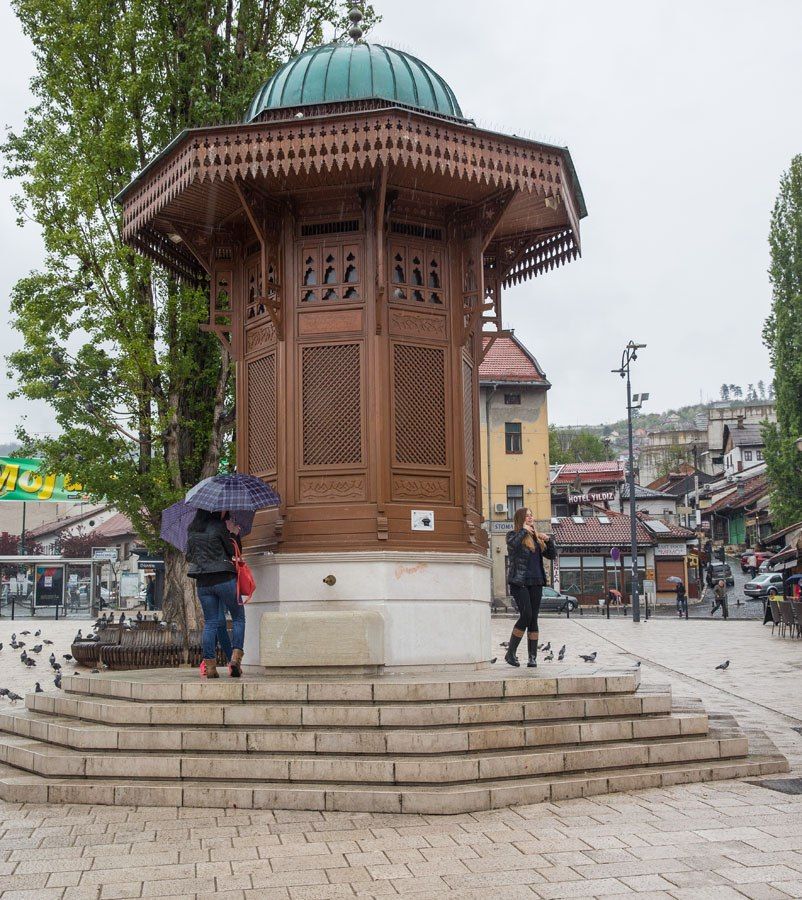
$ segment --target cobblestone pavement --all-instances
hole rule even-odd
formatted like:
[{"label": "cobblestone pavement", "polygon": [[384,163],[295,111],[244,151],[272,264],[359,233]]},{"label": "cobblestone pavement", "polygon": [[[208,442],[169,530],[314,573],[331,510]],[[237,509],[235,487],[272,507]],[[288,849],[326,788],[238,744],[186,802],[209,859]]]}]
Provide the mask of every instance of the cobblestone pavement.
[{"label": "cobblestone pavement", "polygon": [[[4,899],[172,897],[259,898],[286,900],[341,897],[500,898],[592,898],[625,894],[681,900],[802,897],[802,798],[742,782],[719,782],[453,816],[410,816],[340,813],[21,805],[0,803],[0,890]],[[745,724],[766,729],[792,763],[792,774],[802,775],[802,740],[792,727],[802,726],[801,643],[776,636],[756,622],[653,620],[636,625],[625,619],[586,618],[548,619],[542,623],[542,639],[558,649],[564,642],[572,665],[579,653],[597,650],[602,663],[641,659],[644,683],[670,683],[677,695],[702,697],[709,710],[731,711]],[[0,622],[0,682],[21,692],[32,685],[32,677],[7,650],[7,637],[27,624]],[[52,624],[42,632],[55,640],[58,657],[74,633],[74,623]],[[509,633],[510,620],[493,621],[494,652]],[[713,668],[726,657],[733,662],[725,673]]]}]

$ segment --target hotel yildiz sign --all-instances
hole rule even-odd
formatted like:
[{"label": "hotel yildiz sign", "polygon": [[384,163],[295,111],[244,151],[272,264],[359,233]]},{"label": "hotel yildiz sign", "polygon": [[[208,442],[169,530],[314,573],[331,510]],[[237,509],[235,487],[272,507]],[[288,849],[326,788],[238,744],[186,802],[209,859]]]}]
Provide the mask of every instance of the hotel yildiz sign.
[{"label": "hotel yildiz sign", "polygon": [[570,494],[567,500],[571,503],[581,503],[598,502],[611,501],[615,499],[615,491],[593,491],[582,494]]}]

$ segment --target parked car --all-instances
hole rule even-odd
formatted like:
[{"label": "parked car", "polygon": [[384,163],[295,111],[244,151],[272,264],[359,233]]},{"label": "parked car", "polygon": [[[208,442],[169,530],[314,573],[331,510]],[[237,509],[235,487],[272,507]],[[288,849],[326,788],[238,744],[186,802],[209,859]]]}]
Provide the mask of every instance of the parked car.
[{"label": "parked car", "polygon": [[575,596],[564,594],[557,591],[553,588],[545,585],[543,588],[540,610],[550,612],[565,612],[567,608],[572,613],[579,608],[579,601]]},{"label": "parked car", "polygon": [[784,592],[783,581],[783,576],[779,573],[764,573],[757,576],[745,584],[744,591],[748,599],[762,599],[768,597],[782,596]]},{"label": "parked car", "polygon": [[756,551],[752,550],[744,552],[740,556],[740,563],[742,572],[747,573],[753,563],[759,569],[763,562],[769,559],[773,555],[765,551]]},{"label": "parked car", "polygon": [[713,584],[720,580],[724,580],[727,586],[734,587],[734,577],[730,565],[726,563],[721,563],[717,562],[708,567],[707,573],[708,585],[712,579]]}]

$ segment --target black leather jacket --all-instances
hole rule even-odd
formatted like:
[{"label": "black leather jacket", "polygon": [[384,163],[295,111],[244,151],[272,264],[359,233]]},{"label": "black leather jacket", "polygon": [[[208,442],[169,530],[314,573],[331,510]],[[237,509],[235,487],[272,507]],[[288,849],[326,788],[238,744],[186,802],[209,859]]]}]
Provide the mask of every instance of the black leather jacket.
[{"label": "black leather jacket", "polygon": [[207,523],[203,531],[189,531],[188,535],[186,556],[189,562],[188,576],[195,578],[202,575],[226,573],[236,574],[236,569],[232,561],[235,550],[234,541],[224,521],[213,519]]},{"label": "black leather jacket", "polygon": [[511,584],[546,584],[547,581],[542,559],[556,559],[557,549],[554,540],[550,536],[541,555],[537,543],[535,552],[540,558],[540,567],[541,581],[533,580],[528,574],[529,560],[533,553],[522,543],[527,534],[525,529],[508,533],[506,538],[508,554],[508,572],[507,581]]}]

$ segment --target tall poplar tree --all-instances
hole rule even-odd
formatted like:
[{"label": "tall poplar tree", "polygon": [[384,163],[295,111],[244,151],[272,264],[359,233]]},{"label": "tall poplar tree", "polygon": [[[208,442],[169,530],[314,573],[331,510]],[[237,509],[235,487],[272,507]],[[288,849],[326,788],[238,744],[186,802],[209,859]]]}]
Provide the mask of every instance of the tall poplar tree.
[{"label": "tall poplar tree", "polygon": [[796,155],[781,180],[779,194],[773,210],[769,237],[771,264],[769,271],[772,288],[772,308],[763,330],[764,342],[770,351],[774,374],[773,384],[776,403],[777,424],[764,424],[765,458],[772,487],[772,508],[774,524],[780,528],[802,519],[802,454],[796,448],[796,439],[802,436],[802,155]]},{"label": "tall poplar tree", "polygon": [[[182,497],[189,485],[220,470],[221,460],[231,459],[230,444],[234,417],[231,361],[214,337],[198,330],[208,311],[206,292],[181,286],[119,242],[120,209],[113,198],[153,156],[184,128],[241,120],[253,94],[284,60],[331,35],[345,35],[348,3],[335,0],[11,0],[32,47],[37,70],[31,84],[34,100],[21,129],[10,133],[4,146],[5,176],[21,185],[16,202],[21,224],[31,218],[41,229],[46,251],[40,267],[15,285],[12,297],[13,324],[24,336],[24,348],[8,358],[18,380],[18,395],[50,403],[60,436],[38,442],[21,433],[27,447],[82,482],[96,498],[104,498],[128,515],[151,546],[157,547],[162,509]],[[181,554],[164,544],[166,568],[165,614],[189,629],[197,625],[199,611]],[[365,11],[367,28],[375,19],[369,5]]]}]

